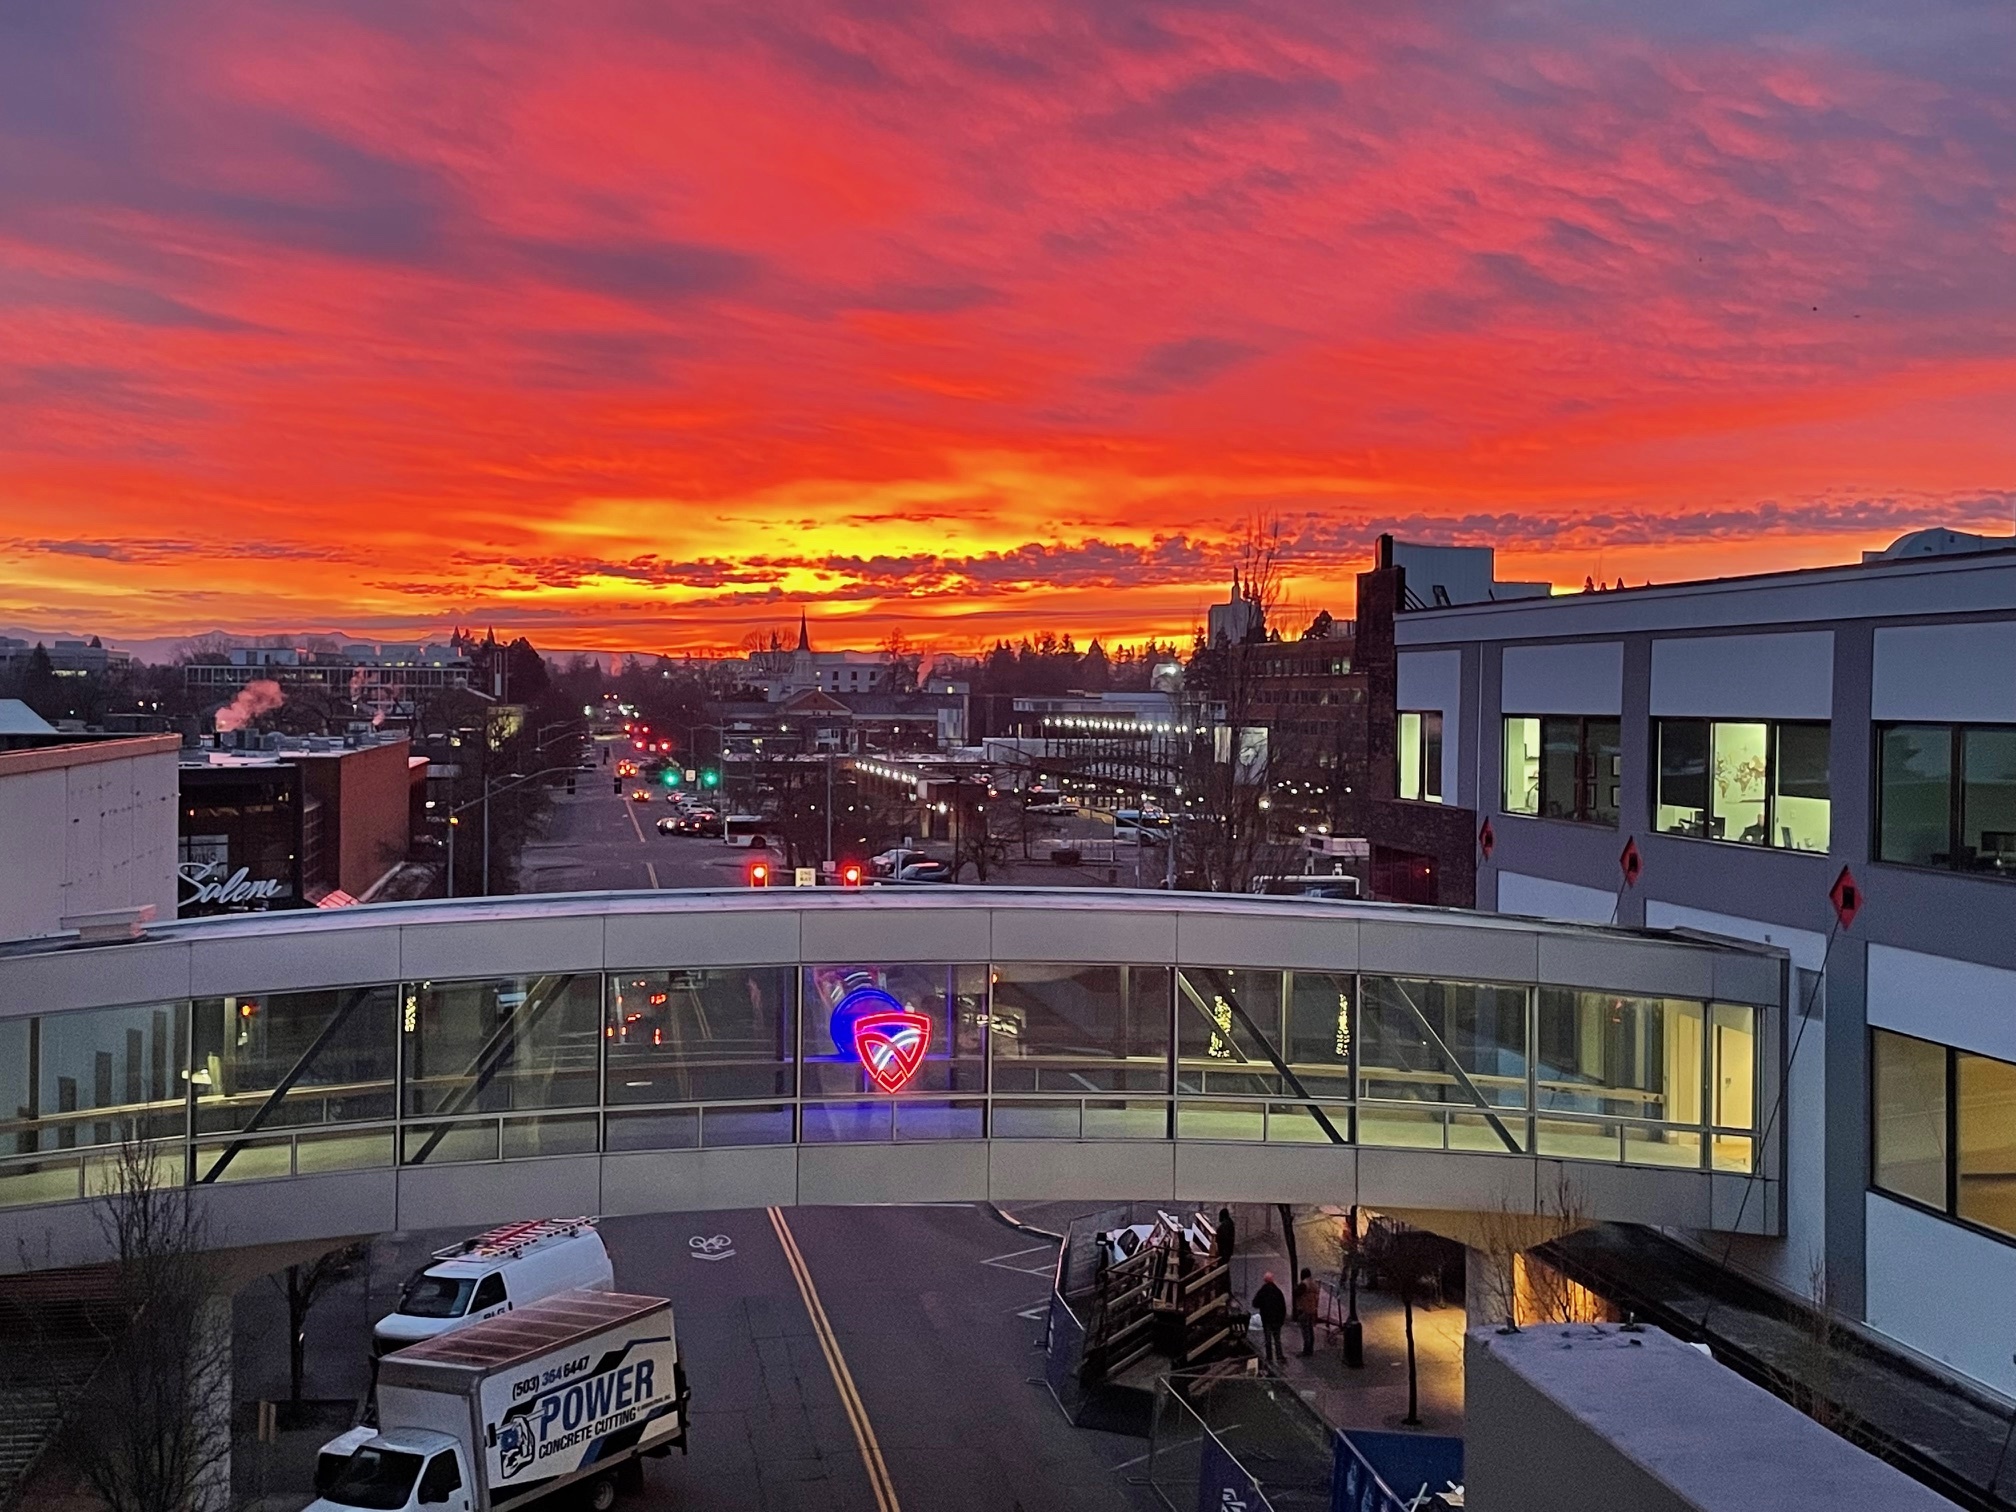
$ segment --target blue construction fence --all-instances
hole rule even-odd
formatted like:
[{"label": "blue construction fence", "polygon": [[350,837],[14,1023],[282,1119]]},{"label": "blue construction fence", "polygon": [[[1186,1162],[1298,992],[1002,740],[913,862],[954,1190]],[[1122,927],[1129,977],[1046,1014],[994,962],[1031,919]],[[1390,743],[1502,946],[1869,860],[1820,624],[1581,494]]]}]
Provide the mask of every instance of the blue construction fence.
[{"label": "blue construction fence", "polygon": [[1335,1433],[1335,1457],[1332,1479],[1331,1512],[1401,1512],[1438,1505],[1427,1497],[1463,1485],[1463,1440],[1453,1437],[1357,1430]]},{"label": "blue construction fence", "polygon": [[1203,1380],[1163,1379],[1152,1426],[1148,1481],[1160,1501],[1174,1512],[1367,1512],[1420,1512],[1460,1504],[1439,1495],[1463,1484],[1462,1439],[1400,1432],[1340,1432],[1323,1423],[1303,1399],[1278,1378],[1261,1375]]}]

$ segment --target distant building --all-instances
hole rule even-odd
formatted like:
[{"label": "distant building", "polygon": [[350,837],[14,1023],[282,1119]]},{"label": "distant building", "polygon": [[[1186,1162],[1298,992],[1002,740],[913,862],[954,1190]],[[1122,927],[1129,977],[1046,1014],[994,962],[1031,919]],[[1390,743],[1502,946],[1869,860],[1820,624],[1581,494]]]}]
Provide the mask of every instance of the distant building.
[{"label": "distant building", "polygon": [[812,688],[773,702],[728,703],[718,706],[722,750],[732,759],[832,753],[851,754],[935,753],[961,747],[966,741],[966,697],[959,693],[829,693]]},{"label": "distant building", "polygon": [[[56,676],[75,676],[102,675],[111,670],[131,665],[133,659],[130,653],[106,648],[96,636],[88,640],[58,639],[42,644]],[[0,636],[0,673],[13,672],[26,665],[37,642],[14,637]]]},{"label": "distant building", "polygon": [[144,909],[165,920],[175,914],[176,736],[150,737],[0,750],[0,940],[44,937],[67,932],[107,913],[128,912],[138,922]]},{"label": "distant building", "polygon": [[388,717],[411,715],[415,700],[445,691],[471,689],[471,659],[447,645],[351,645],[339,650],[323,650],[279,643],[234,648],[215,659],[189,662],[183,668],[184,685],[200,698],[226,701],[251,682],[265,680],[278,684],[284,694],[292,689],[311,688]]},{"label": "distant building", "polygon": [[1207,639],[1209,644],[1237,644],[1264,635],[1267,628],[1265,609],[1249,586],[1242,587],[1239,572],[1235,569],[1232,578],[1230,595],[1226,603],[1209,606],[1207,613]]},{"label": "distant building", "polygon": [[746,686],[759,690],[767,701],[776,702],[811,692],[859,694],[876,693],[891,688],[895,664],[883,653],[846,650],[814,651],[810,644],[808,620],[802,613],[798,642],[791,650],[754,651],[744,662],[729,664]]}]

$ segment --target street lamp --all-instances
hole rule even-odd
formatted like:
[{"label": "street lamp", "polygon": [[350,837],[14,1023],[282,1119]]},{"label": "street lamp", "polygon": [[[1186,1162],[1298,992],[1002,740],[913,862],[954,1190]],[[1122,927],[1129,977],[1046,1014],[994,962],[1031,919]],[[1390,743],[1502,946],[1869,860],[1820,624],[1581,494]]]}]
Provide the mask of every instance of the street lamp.
[{"label": "street lamp", "polygon": [[490,841],[489,806],[492,795],[544,776],[573,769],[571,763],[543,768],[527,774],[506,774],[500,779],[484,774],[482,795],[448,811],[449,845],[445,895],[450,898],[455,897],[455,879],[456,829],[459,825],[459,815],[477,807],[483,809],[483,895],[488,895],[489,885]]}]

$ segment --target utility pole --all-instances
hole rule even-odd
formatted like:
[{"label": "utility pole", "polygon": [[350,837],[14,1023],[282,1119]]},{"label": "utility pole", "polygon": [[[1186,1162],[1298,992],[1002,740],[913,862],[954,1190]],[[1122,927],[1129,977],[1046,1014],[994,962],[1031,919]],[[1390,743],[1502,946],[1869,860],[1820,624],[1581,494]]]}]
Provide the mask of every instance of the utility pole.
[{"label": "utility pole", "polygon": [[830,748],[827,754],[825,821],[825,860],[829,865],[835,861],[833,839],[833,813],[835,754]]}]

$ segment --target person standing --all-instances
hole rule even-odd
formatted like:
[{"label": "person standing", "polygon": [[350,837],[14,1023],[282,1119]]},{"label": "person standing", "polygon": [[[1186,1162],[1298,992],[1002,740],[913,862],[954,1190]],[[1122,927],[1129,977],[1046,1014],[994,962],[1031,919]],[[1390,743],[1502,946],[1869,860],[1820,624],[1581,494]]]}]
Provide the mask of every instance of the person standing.
[{"label": "person standing", "polygon": [[1319,1311],[1319,1291],[1309,1268],[1303,1268],[1294,1290],[1293,1315],[1300,1328],[1302,1343],[1300,1356],[1306,1358],[1314,1354],[1314,1334]]},{"label": "person standing", "polygon": [[1262,1284],[1254,1298],[1254,1307],[1260,1317],[1263,1333],[1263,1359],[1277,1363],[1283,1360],[1281,1334],[1288,1312],[1287,1302],[1271,1271],[1264,1274]]},{"label": "person standing", "polygon": [[1235,1229],[1234,1220],[1229,1207],[1221,1207],[1216,1227],[1214,1259],[1220,1263],[1228,1263],[1233,1255],[1235,1239]]}]

